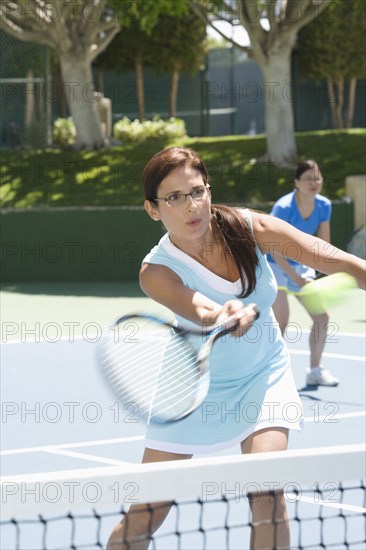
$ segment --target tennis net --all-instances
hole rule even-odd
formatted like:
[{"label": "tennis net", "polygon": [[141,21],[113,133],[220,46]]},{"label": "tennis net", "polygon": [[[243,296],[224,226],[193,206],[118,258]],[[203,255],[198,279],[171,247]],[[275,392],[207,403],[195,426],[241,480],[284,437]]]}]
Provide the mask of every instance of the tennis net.
[{"label": "tennis net", "polygon": [[[249,502],[253,504],[258,496],[276,499],[280,487],[287,506],[291,536],[291,548],[301,549],[314,548],[344,548],[365,549],[365,444],[281,452],[224,456],[139,465],[123,463],[117,466],[5,477],[1,478],[1,549],[83,549],[105,548],[109,533],[131,504],[165,501],[174,501],[169,515],[161,527],[151,536],[149,548],[193,550],[204,549],[248,549],[253,522]],[[133,543],[123,548],[145,548]],[[280,548],[274,541],[271,548]],[[148,512],[154,513],[152,508],[147,507]]]}]

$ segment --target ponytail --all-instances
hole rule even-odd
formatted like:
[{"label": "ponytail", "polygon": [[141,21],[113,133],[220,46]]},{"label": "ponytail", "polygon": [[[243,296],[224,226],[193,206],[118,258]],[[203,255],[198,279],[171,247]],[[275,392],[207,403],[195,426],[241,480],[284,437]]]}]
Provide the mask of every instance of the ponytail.
[{"label": "ponytail", "polygon": [[242,293],[237,297],[245,298],[251,294],[254,290],[256,285],[256,269],[259,263],[254,236],[251,228],[243,217],[242,213],[238,209],[222,205],[211,205],[211,211],[214,222],[213,229],[216,237],[221,241],[224,251],[229,253],[234,260],[239,270],[242,287]]}]

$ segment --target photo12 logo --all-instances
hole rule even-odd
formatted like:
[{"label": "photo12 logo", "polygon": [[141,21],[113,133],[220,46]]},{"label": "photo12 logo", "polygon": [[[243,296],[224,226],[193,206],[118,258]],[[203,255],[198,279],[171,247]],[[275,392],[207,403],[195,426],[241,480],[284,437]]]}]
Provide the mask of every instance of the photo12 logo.
[{"label": "photo12 logo", "polygon": [[251,481],[247,482],[236,481],[232,482],[226,482],[206,481],[202,483],[201,492],[201,498],[203,502],[207,502],[211,499],[230,500],[238,503],[244,501],[252,504],[264,498],[271,503],[283,495],[287,503],[294,503],[302,500],[316,504],[324,503],[333,504],[341,503],[342,493],[341,487],[339,482],[328,482],[321,484],[317,481],[304,487],[297,482],[291,481],[285,484],[271,481],[264,481],[260,483]]},{"label": "photo12 logo", "polygon": [[138,483],[131,481],[123,483],[114,482],[110,485],[93,481],[63,480],[65,481],[31,482],[22,482],[18,483],[14,481],[5,482],[1,484],[1,504],[8,504],[13,500],[20,504],[37,504],[46,503],[50,505],[58,503],[77,504],[81,503],[86,505],[101,503],[103,500],[115,504],[135,504],[139,502],[138,498],[139,487]]}]

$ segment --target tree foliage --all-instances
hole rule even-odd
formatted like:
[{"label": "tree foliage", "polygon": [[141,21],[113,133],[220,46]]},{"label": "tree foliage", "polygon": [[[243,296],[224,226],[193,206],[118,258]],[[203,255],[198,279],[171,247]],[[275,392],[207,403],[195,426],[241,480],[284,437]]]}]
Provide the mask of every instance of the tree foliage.
[{"label": "tree foliage", "polygon": [[164,72],[170,73],[169,116],[176,117],[180,73],[183,72],[188,75],[194,75],[199,69],[202,64],[207,51],[206,34],[206,25],[200,16],[191,11],[185,16],[174,18],[167,16],[161,17],[157,26],[153,41],[154,46],[151,50],[152,59],[151,64],[157,73]]},{"label": "tree foliage", "polygon": [[143,29],[150,33],[161,13],[182,14],[188,9],[184,0],[105,0],[0,0],[0,29],[23,41],[30,41],[50,47],[57,52],[65,84],[72,85],[72,95],[68,95],[68,103],[77,131],[77,148],[98,148],[104,145],[105,141],[101,128],[97,107],[93,99],[94,88],[91,68],[91,64],[108,45],[120,30],[120,21],[124,21],[125,27],[137,20]]},{"label": "tree foliage", "polygon": [[149,63],[155,72],[160,73],[171,73],[176,70],[190,76],[194,75],[203,63],[207,52],[206,31],[206,26],[200,17],[191,12],[181,17],[173,17],[166,15],[161,16],[155,28],[152,36]]},{"label": "tree foliage", "polygon": [[126,27],[123,27],[121,32],[117,34],[109,46],[98,58],[94,65],[100,69],[121,72],[134,69],[136,59],[138,56],[143,64],[147,64],[149,49],[149,43],[151,39],[146,31],[142,29],[139,23],[135,21],[130,21]]},{"label": "tree foliage", "polygon": [[[366,14],[364,0],[332,0],[324,11],[312,26],[302,29],[298,38],[299,62],[303,76],[317,80],[326,80],[334,128],[352,127],[357,80],[366,76],[365,38],[366,34]],[[348,106],[346,120],[343,112],[346,94],[345,93],[347,79],[349,83],[348,90]]]},{"label": "tree foliage", "polygon": [[117,15],[123,27],[127,27],[134,22],[138,22],[141,28],[148,33],[151,33],[154,28],[163,14],[176,17],[180,17],[188,13],[188,5],[186,0],[109,0],[109,5]]},{"label": "tree foliage", "polygon": [[303,74],[310,78],[317,79],[347,77],[365,78],[366,73],[365,39],[366,35],[366,13],[364,0],[333,0],[311,26],[303,28],[300,32],[298,38],[299,59]]},{"label": "tree foliage", "polygon": [[165,13],[159,17],[154,27],[142,28],[139,22],[132,19],[128,20],[126,28],[122,27],[122,32],[115,37],[108,48],[100,55],[96,62],[96,66],[100,69],[106,69],[117,71],[135,70],[136,76],[138,109],[140,121],[144,118],[143,78],[142,72],[138,67],[148,67],[158,74],[166,74],[175,75],[172,81],[169,112],[171,116],[175,116],[179,73],[182,72],[188,75],[194,75],[203,63],[207,51],[206,42],[206,26],[202,19],[195,14],[191,12],[186,14],[173,16]]},{"label": "tree foliage", "polygon": [[131,19],[123,31],[116,36],[108,48],[98,58],[96,65],[99,70],[108,69],[118,72],[122,72],[128,70],[135,70],[137,104],[138,116],[141,122],[145,117],[144,79],[143,68],[147,62],[149,54],[149,43],[151,39],[147,31],[141,28],[140,23]]},{"label": "tree foliage", "polygon": [[30,41],[48,46],[57,50],[60,54],[73,51],[75,55],[83,55],[93,59],[105,48],[119,30],[119,24],[107,9],[107,0],[72,0],[68,1],[54,0],[50,2],[43,0],[3,0],[0,4],[0,28],[19,39],[25,41]]},{"label": "tree foliage", "polygon": [[219,31],[225,38],[241,49],[247,51],[260,67],[263,75],[264,84],[265,118],[267,145],[267,151],[263,159],[272,162],[291,162],[296,156],[295,132],[291,96],[291,53],[296,41],[296,37],[301,28],[313,22],[331,0],[211,0],[208,4],[207,0],[187,0],[192,9],[217,31],[215,24],[218,20],[226,20],[242,26],[248,34],[250,39],[250,47],[244,46]]}]

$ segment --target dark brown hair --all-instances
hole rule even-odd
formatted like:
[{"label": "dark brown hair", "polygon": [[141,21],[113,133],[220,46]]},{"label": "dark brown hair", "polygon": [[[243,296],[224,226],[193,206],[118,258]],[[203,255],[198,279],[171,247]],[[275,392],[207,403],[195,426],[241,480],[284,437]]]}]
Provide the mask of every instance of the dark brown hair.
[{"label": "dark brown hair", "polygon": [[[214,235],[220,240],[224,250],[232,256],[238,268],[242,285],[242,291],[239,297],[244,298],[254,291],[256,284],[256,268],[259,263],[255,241],[252,230],[238,209],[222,205],[211,205]],[[209,184],[209,176],[205,165],[196,152],[189,148],[177,147],[170,147],[154,155],[147,164],[143,173],[143,184],[146,200],[154,201],[157,196],[157,191],[160,184],[172,170],[183,166],[196,170],[201,173],[204,184]]]},{"label": "dark brown hair", "polygon": [[303,173],[310,169],[318,168],[319,172],[321,172],[321,170],[317,162],[313,160],[308,160],[298,163],[298,164],[296,168],[295,175],[295,179],[299,180]]},{"label": "dark brown hair", "polygon": [[168,175],[172,171],[177,168],[186,167],[196,170],[201,173],[204,183],[208,184],[208,172],[203,162],[199,157],[196,152],[189,148],[175,147],[170,147],[159,152],[152,157],[145,167],[142,177],[145,195],[145,199],[152,201],[156,198],[159,185]]}]

